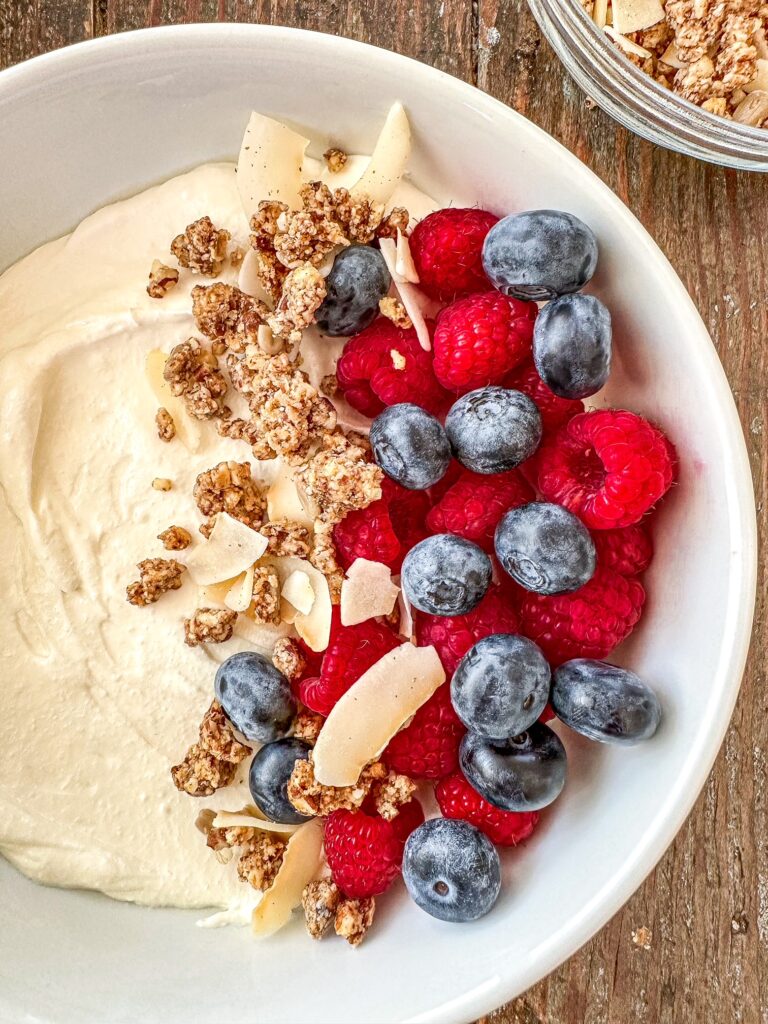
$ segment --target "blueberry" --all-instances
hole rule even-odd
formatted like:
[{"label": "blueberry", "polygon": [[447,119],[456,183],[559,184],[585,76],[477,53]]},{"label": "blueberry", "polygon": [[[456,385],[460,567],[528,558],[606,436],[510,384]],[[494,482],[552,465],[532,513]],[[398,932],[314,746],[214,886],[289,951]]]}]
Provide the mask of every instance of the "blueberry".
[{"label": "blueberry", "polygon": [[536,210],[505,217],[490,229],[484,243],[482,257],[484,270],[493,285],[505,295],[527,300],[544,300],[581,290],[592,277],[596,268],[598,253],[597,241],[592,230],[574,215],[557,210]]},{"label": "blueberry", "polygon": [[256,805],[270,820],[286,824],[297,824],[307,821],[307,817],[297,812],[288,799],[287,785],[296,761],[307,759],[311,750],[310,745],[302,740],[294,738],[284,738],[267,744],[256,753],[252,761],[249,773],[249,786],[252,797]]},{"label": "blueberry", "polygon": [[538,408],[532,400],[521,392],[496,386],[489,386],[468,393],[460,398],[451,408],[446,419],[445,429],[457,459],[469,469],[484,474],[503,472],[515,467],[533,454],[539,446],[542,435],[542,424]]},{"label": "blueberry", "polygon": [[378,250],[366,245],[350,245],[338,254],[326,279],[327,294],[316,315],[317,324],[324,333],[333,336],[346,336],[356,334],[366,328],[378,315],[380,301],[389,291],[391,280],[384,258]]},{"label": "blueberry", "polygon": [[552,392],[563,398],[580,399],[593,395],[603,387],[609,375],[611,362],[611,317],[607,308],[596,297],[580,294],[562,296],[547,304],[540,312],[535,323],[533,339],[533,356],[539,375]]},{"label": "blueberry", "polygon": [[486,914],[497,900],[501,886],[500,856],[490,839],[476,827],[463,820],[436,818],[424,822],[411,833],[405,846],[402,868],[404,881],[410,895],[417,905],[433,917],[450,922],[466,922],[475,920]]},{"label": "blueberry", "polygon": [[633,672],[601,661],[586,659],[576,659],[563,664],[555,671],[552,692],[552,705],[558,717],[572,729],[592,739],[604,742],[631,745],[651,737],[657,730],[662,714],[658,699],[653,691]]},{"label": "blueberry", "polygon": [[486,739],[504,740],[522,733],[538,719],[548,700],[551,675],[549,666],[538,646],[522,636],[503,633],[490,635],[478,641],[461,660],[451,682],[451,700],[457,713],[467,728]]},{"label": "blueberry", "polygon": [[530,726],[527,731],[507,741],[490,741],[469,731],[460,744],[460,766],[469,783],[492,804],[507,811],[526,812],[541,809],[555,800],[564,786],[566,774],[566,752],[558,736],[547,726],[537,722]]},{"label": "blueberry", "polygon": [[447,470],[451,457],[450,445],[445,432],[438,420],[419,406],[409,403],[400,403],[388,407],[373,421],[370,432],[370,440],[375,460],[387,476],[409,489],[418,490],[426,489],[439,481]]},{"label": "blueberry", "polygon": [[529,591],[546,595],[572,592],[587,583],[593,576],[596,565],[595,545],[588,530],[578,518],[561,506],[543,502],[533,502],[506,512],[495,530],[495,552],[503,568],[518,583]]},{"label": "blueberry", "polygon": [[266,657],[254,652],[241,652],[231,656],[219,666],[214,681],[215,696],[232,724],[249,740],[268,742],[283,736],[289,729],[297,710],[287,678]]},{"label": "blueberry", "polygon": [[414,546],[405,557],[401,571],[401,584],[407,597],[416,608],[429,614],[441,616],[453,616],[467,614],[477,605],[485,594],[491,581],[492,567],[488,556],[478,545],[452,534],[435,534]]}]

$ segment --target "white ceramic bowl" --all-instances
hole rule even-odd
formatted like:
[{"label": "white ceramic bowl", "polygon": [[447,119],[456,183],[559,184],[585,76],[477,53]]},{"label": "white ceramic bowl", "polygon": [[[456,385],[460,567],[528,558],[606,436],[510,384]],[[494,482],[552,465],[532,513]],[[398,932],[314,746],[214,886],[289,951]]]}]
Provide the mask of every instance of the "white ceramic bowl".
[{"label": "white ceramic bowl", "polygon": [[11,1022],[35,1020],[60,1024],[211,1024],[221,1021],[354,1024],[400,1021],[466,1022],[517,995],[568,957],[612,916],[654,866],[685,819],[713,763],[737,694],[749,640],[755,581],[755,521],[751,483],[743,437],[725,376],[701,320],[670,265],[634,217],[592,173],[538,128],[475,89],[421,64],[345,40],[283,29],[219,25],[156,30],[101,39],[34,60],[0,74],[0,118],[5,158],[0,183],[0,267],[71,226],[97,206],[200,162],[234,154],[251,107],[304,124],[362,151],[371,145],[390,100],[402,99],[415,126],[414,178],[443,199],[473,200],[498,211],[557,206],[581,216],[599,235],[601,258],[595,289],[614,311],[618,355],[606,400],[644,413],[663,425],[681,452],[681,478],[656,522],[657,555],[648,582],[650,598],[644,622],[621,656],[658,688],[666,715],[658,738],[633,750],[615,750],[569,739],[570,778],[565,792],[528,846],[505,857],[505,886],[495,910],[476,924],[455,927],[428,918],[400,893],[382,901],[376,930],[357,952],[336,941],[313,944],[298,923],[265,944],[254,944],[246,930],[197,930],[194,913],[137,908],[90,894],[41,888],[0,864],[0,1019]]}]

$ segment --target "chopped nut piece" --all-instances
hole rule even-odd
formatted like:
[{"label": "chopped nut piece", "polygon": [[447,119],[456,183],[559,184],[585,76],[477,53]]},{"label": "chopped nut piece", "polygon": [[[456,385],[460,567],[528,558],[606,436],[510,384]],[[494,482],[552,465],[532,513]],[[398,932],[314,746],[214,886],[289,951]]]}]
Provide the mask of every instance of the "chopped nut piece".
[{"label": "chopped nut piece", "polygon": [[220,760],[238,764],[253,752],[251,747],[237,740],[231,724],[218,702],[214,700],[205,714],[201,723],[199,734],[200,746]]},{"label": "chopped nut piece", "polygon": [[290,638],[281,638],[276,643],[272,655],[272,661],[275,667],[291,682],[298,681],[306,671],[306,660],[297,642]]},{"label": "chopped nut piece", "polygon": [[260,527],[265,507],[265,499],[252,477],[250,464],[227,461],[219,464],[198,476],[193,490],[193,494],[199,510],[208,520],[200,529],[204,536],[209,536],[213,524],[212,519],[218,512],[225,512],[256,530]]},{"label": "chopped nut piece", "polygon": [[164,407],[160,407],[157,411],[155,419],[158,435],[161,440],[165,442],[170,442],[176,435],[176,428],[173,419],[168,411]]},{"label": "chopped nut piece", "polygon": [[334,882],[323,880],[308,883],[302,894],[302,906],[305,916],[307,930],[314,939],[321,939],[325,933],[334,921],[337,909],[341,900],[341,893]]},{"label": "chopped nut piece", "polygon": [[340,388],[337,376],[334,372],[323,377],[320,383],[320,392],[329,398],[333,398],[339,394]]},{"label": "chopped nut piece", "polygon": [[200,797],[212,795],[216,790],[231,783],[238,767],[233,763],[219,759],[198,744],[193,744],[183,761],[170,769],[174,783],[178,789],[192,796]]},{"label": "chopped nut piece", "polygon": [[259,891],[264,891],[273,883],[282,862],[286,846],[285,841],[275,836],[275,834],[256,830],[240,858],[237,867],[239,877]]},{"label": "chopped nut piece", "polygon": [[302,330],[313,322],[315,312],[325,299],[327,290],[325,280],[316,268],[309,263],[302,263],[290,272],[286,278],[275,312],[266,316],[266,321],[275,335],[286,338],[292,344],[301,341]]},{"label": "chopped nut piece", "polygon": [[223,398],[227,389],[227,384],[218,368],[216,357],[194,338],[175,346],[170,352],[163,371],[164,380],[168,383],[172,393],[183,400],[186,410],[197,419],[208,419],[221,415],[223,407]]},{"label": "chopped nut piece", "polygon": [[268,539],[269,544],[268,553],[278,557],[288,556],[306,559],[309,555],[311,548],[309,529],[301,524],[293,521],[285,520],[267,522],[259,531]]},{"label": "chopped nut piece", "polygon": [[191,542],[191,536],[189,532],[182,527],[176,525],[172,525],[158,535],[158,539],[162,542],[165,550],[183,550],[187,548]]},{"label": "chopped nut piece", "polygon": [[257,340],[259,325],[265,322],[270,311],[263,302],[243,292],[235,286],[218,282],[209,286],[196,286],[192,291],[193,313],[198,328],[208,339],[224,341],[229,349],[236,353],[244,351],[246,344]]},{"label": "chopped nut piece", "polygon": [[209,216],[204,216],[186,227],[185,232],[176,236],[171,244],[171,252],[178,260],[180,265],[189,269],[194,273],[198,273],[208,276],[216,276],[220,271],[226,258],[227,245],[231,236],[229,232],[215,227]]},{"label": "chopped nut piece", "polygon": [[339,173],[347,163],[348,156],[342,149],[331,147],[324,152],[323,156],[330,173]]},{"label": "chopped nut piece", "polygon": [[307,494],[320,511],[320,518],[327,523],[338,523],[351,509],[362,509],[381,497],[382,471],[368,460],[368,453],[361,447],[351,442],[340,431],[325,435],[321,448],[297,474]]},{"label": "chopped nut piece", "polygon": [[151,298],[161,299],[171,290],[175,287],[179,279],[179,271],[164,264],[159,260],[155,259],[152,264],[149,276],[149,283],[147,287],[147,292]]},{"label": "chopped nut piece", "polygon": [[261,624],[278,624],[280,620],[280,591],[279,580],[276,572],[271,566],[256,566],[254,570],[252,614],[255,622]]},{"label": "chopped nut piece", "polygon": [[174,559],[153,558],[144,560],[138,564],[140,579],[127,587],[127,598],[129,602],[137,606],[142,607],[157,601],[163,593],[172,590],[178,590],[181,586],[181,576],[185,569],[183,565]]},{"label": "chopped nut piece", "polygon": [[336,911],[334,923],[335,931],[337,935],[346,939],[350,945],[355,946],[359,945],[373,922],[375,910],[375,901],[373,897],[359,899],[346,899],[340,903]]},{"label": "chopped nut piece", "polygon": [[409,224],[409,213],[404,207],[394,207],[380,224],[376,232],[377,238],[391,238],[396,240],[398,231],[405,235]]},{"label": "chopped nut piece", "polygon": [[344,580],[344,573],[338,561],[338,557],[330,524],[318,521],[316,525],[312,550],[309,556],[310,563],[326,577],[331,597],[332,604],[339,604]]},{"label": "chopped nut piece", "polygon": [[225,608],[218,608],[204,607],[196,609],[191,618],[183,619],[185,643],[189,646],[193,647],[208,643],[222,643],[231,638],[238,613]]},{"label": "chopped nut piece", "polygon": [[309,760],[298,760],[294,766],[287,788],[288,799],[299,812],[308,815],[326,816],[336,810],[345,808],[353,811],[362,805],[376,781],[386,778],[388,774],[387,767],[378,761],[364,768],[356,785],[345,787],[331,787],[322,785],[315,779],[313,763]]},{"label": "chopped nut piece", "polygon": [[[412,329],[413,323],[403,304],[398,298],[390,296],[386,296],[379,301],[379,309],[382,315],[393,322],[396,326],[404,330]],[[404,357],[397,350],[393,350],[392,359],[396,369],[402,369],[405,365]],[[395,361],[396,356],[401,365],[397,365]]]},{"label": "chopped nut piece", "polygon": [[172,490],[173,484],[171,480],[167,478],[158,478],[153,478],[152,484],[152,488],[158,491],[166,492]]},{"label": "chopped nut piece", "polygon": [[397,816],[401,808],[411,800],[416,790],[416,784],[407,776],[390,771],[386,778],[375,783],[372,789],[372,793],[376,810],[385,820],[392,820]]},{"label": "chopped nut piece", "polygon": [[294,737],[301,739],[313,746],[316,741],[324,722],[323,717],[307,709],[303,709],[296,717],[294,724]]}]

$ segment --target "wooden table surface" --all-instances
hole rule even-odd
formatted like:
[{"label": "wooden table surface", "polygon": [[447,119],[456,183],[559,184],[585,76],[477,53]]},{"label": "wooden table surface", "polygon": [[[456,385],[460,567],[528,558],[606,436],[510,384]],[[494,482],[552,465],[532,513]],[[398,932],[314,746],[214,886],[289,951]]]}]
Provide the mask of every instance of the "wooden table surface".
[{"label": "wooden table surface", "polygon": [[[600,109],[590,109],[541,36],[523,0],[153,0],[0,0],[0,68],[84,38],[157,24],[221,20],[286,24],[348,36],[400,51],[478,85],[532,119],[578,155],[628,204],[661,246],[687,286],[713,336],[736,397],[751,457],[762,541],[766,531],[766,352],[768,340],[768,178],[711,167],[651,146],[618,127]],[[615,918],[567,963],[520,998],[484,1019],[492,1024],[768,1024],[768,692],[765,685],[766,624],[764,595],[759,593],[752,656],[733,721],[711,777],[686,825],[654,873]]]}]

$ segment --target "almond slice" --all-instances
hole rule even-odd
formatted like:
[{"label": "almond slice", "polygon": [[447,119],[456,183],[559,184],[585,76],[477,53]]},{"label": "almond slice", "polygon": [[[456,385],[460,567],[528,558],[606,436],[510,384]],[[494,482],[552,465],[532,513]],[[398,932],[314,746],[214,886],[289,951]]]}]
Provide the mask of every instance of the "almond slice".
[{"label": "almond slice", "polygon": [[257,211],[259,202],[265,200],[284,202],[292,209],[301,209],[300,191],[304,181],[303,172],[305,152],[310,140],[295,132],[282,123],[257,112],[253,112],[245,131],[237,164],[237,185],[244,211],[249,221]]},{"label": "almond slice", "polygon": [[246,807],[240,811],[234,812],[220,810],[216,813],[212,823],[213,828],[255,828],[260,830],[288,835],[294,834],[302,826],[298,824],[286,824],[270,821],[254,813],[255,808]]},{"label": "almond slice", "polygon": [[272,884],[265,892],[263,898],[253,912],[252,925],[254,935],[262,939],[273,934],[289,922],[294,909],[300,905],[303,891],[306,885],[315,878],[322,865],[323,857],[323,826],[317,818],[301,825],[288,841],[282,863]]},{"label": "almond slice", "polygon": [[386,203],[400,182],[406,167],[411,148],[411,134],[409,121],[401,103],[395,102],[389,111],[366,169],[351,190],[354,196],[364,196],[377,203]]},{"label": "almond slice", "polygon": [[219,512],[216,517],[208,540],[195,548],[186,561],[187,568],[193,581],[199,585],[206,585],[232,579],[245,572],[263,556],[269,541],[258,532],[225,512]]},{"label": "almond slice", "polygon": [[612,23],[615,30],[620,33],[626,35],[630,33],[647,29],[657,24],[664,19],[665,15],[664,9],[659,0],[612,0]]},{"label": "almond slice", "polygon": [[181,399],[172,394],[170,387],[163,377],[167,354],[160,350],[153,350],[146,356],[145,367],[147,380],[159,405],[167,409],[173,420],[178,438],[189,451],[194,453],[199,450],[202,438],[202,424],[189,415]]},{"label": "almond slice", "polygon": [[303,615],[308,615],[311,611],[315,598],[314,590],[309,577],[304,570],[294,570],[286,579],[281,590],[281,596]]},{"label": "almond slice", "polygon": [[347,577],[342,583],[340,603],[341,622],[344,627],[354,625],[374,617],[390,615],[395,605],[400,589],[392,581],[390,569],[382,563],[358,557],[347,570]]},{"label": "almond slice", "polygon": [[402,279],[397,270],[397,263],[396,244],[394,239],[382,238],[380,242],[380,250],[392,278],[393,286],[400,298],[412,322],[422,348],[426,351],[431,351],[431,340],[426,320],[427,316],[434,316],[439,306],[418,290],[416,286]]},{"label": "almond slice", "polygon": [[364,766],[377,758],[392,737],[445,680],[445,672],[434,647],[417,647],[407,642],[384,656],[357,680],[335,705],[322,728],[313,753],[315,777],[323,786],[350,786],[356,784]]},{"label": "almond slice", "polygon": [[253,597],[254,567],[252,566],[237,578],[227,592],[224,598],[224,605],[231,610],[238,612],[243,612],[247,611],[251,604]]}]

